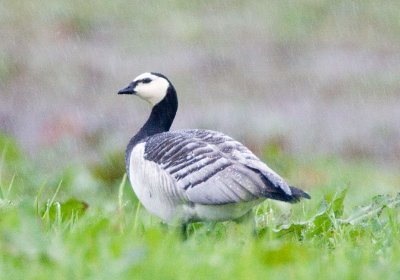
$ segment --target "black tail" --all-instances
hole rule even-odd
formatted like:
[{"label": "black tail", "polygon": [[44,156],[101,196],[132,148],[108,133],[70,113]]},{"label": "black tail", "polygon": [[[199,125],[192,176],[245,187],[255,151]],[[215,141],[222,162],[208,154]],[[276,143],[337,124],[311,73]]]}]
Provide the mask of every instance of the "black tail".
[{"label": "black tail", "polygon": [[299,202],[300,200],[304,198],[307,199],[311,199],[311,196],[307,193],[300,189],[293,186],[290,186],[290,187],[292,194],[291,199],[288,200],[288,202],[293,203]]},{"label": "black tail", "polygon": [[271,199],[278,200],[291,203],[295,203],[299,202],[303,198],[307,199],[311,199],[311,196],[307,193],[302,190],[292,186],[290,186],[291,191],[293,195],[288,195],[281,190],[280,190],[276,192],[268,192],[265,196]]},{"label": "black tail", "polygon": [[264,183],[266,188],[262,190],[264,191],[263,195],[268,198],[282,201],[291,203],[295,203],[299,202],[302,198],[311,199],[310,195],[302,190],[293,186],[289,186],[292,194],[290,195],[286,194],[283,189],[279,186],[281,183],[282,179],[277,178],[269,173],[264,173],[260,170],[251,166],[247,165],[245,166],[250,169],[259,174]]}]

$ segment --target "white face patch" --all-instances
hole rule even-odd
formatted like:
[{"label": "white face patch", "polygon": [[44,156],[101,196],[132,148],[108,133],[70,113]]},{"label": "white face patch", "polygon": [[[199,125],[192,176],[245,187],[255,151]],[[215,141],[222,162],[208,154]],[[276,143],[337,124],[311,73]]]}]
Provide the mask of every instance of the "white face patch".
[{"label": "white face patch", "polygon": [[[167,90],[170,84],[167,80],[162,77],[157,76],[150,73],[143,73],[134,79],[133,82],[138,82],[134,90],[136,95],[149,102],[153,106],[160,102],[167,94]],[[146,83],[140,81],[147,80],[149,79],[151,81]]]}]

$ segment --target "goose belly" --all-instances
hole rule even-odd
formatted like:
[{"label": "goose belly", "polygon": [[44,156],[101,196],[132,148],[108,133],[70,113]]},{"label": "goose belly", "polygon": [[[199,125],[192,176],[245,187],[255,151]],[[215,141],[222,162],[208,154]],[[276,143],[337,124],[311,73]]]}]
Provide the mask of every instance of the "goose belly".
[{"label": "goose belly", "polygon": [[206,220],[209,221],[223,221],[235,219],[239,218],[243,216],[255,206],[266,199],[262,198],[256,200],[244,202],[234,203],[219,205],[212,205],[196,204],[192,206],[187,206],[183,208],[184,213],[183,214],[185,220],[192,221]]}]

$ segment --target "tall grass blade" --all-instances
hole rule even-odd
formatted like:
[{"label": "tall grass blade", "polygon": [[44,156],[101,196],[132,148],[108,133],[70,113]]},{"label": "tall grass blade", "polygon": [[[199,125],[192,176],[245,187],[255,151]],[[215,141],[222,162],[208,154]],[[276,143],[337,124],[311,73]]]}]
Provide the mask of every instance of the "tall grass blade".
[{"label": "tall grass blade", "polygon": [[49,216],[49,212],[50,210],[61,187],[63,180],[61,179],[53,196],[50,201],[49,200],[46,206],[46,210],[43,215],[42,218],[42,219]]}]

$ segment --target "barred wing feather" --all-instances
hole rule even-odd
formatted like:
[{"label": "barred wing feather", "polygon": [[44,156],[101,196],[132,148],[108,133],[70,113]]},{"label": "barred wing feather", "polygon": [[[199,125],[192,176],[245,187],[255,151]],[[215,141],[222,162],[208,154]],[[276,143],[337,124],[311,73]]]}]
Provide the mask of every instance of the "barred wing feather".
[{"label": "barred wing feather", "polygon": [[180,130],[172,132],[167,132],[154,135],[147,139],[145,149],[145,159],[156,163],[173,178],[176,183],[176,187],[184,190],[182,199],[201,204],[224,204],[254,200],[261,197],[272,197],[281,195],[290,196],[292,191],[282,178],[261,161],[248,149],[244,145],[221,133],[207,130]]}]

